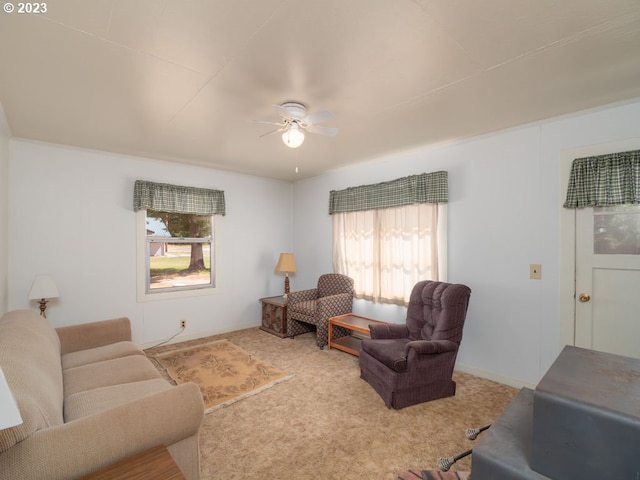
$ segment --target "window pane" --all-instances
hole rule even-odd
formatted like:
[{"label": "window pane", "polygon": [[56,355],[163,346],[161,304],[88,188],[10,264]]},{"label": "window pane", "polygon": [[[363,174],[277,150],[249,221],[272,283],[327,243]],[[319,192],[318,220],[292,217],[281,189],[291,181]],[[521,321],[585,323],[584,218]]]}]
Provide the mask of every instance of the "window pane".
[{"label": "window pane", "polygon": [[210,216],[202,216],[161,212],[148,210],[146,217],[147,238],[149,266],[148,275],[147,291],[157,291],[163,289],[179,289],[200,288],[204,286],[214,286],[214,278],[212,266],[212,222]]},{"label": "window pane", "polygon": [[[150,257],[149,286],[150,290],[179,287],[188,287],[212,284],[211,261],[211,243],[190,244],[186,243],[181,244],[163,243],[166,249],[164,255],[154,255]],[[195,257],[196,263],[200,257],[204,268],[189,268]]]},{"label": "window pane", "polygon": [[415,204],[407,206],[376,210],[334,213],[332,217],[333,233],[333,259],[334,271],[344,274],[354,279],[355,297],[379,302],[406,305],[409,301],[411,290],[417,281],[425,279],[438,280],[438,206],[433,204]]},{"label": "window pane", "polygon": [[170,213],[147,210],[147,224],[148,228],[154,227],[156,233],[149,234],[156,236],[170,236],[174,238],[205,238],[211,236],[211,216],[203,216],[188,214]]},{"label": "window pane", "polygon": [[594,254],[625,254],[640,255],[640,206],[636,205],[622,205],[611,207],[594,207]]}]

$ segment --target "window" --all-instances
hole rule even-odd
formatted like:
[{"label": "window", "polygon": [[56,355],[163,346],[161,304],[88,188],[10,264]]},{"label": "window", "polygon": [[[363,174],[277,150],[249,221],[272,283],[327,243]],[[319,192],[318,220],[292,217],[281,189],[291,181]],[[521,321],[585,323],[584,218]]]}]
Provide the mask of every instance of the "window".
[{"label": "window", "polygon": [[594,231],[594,254],[640,255],[640,149],[575,159],[572,163],[564,208],[593,207]]},{"label": "window", "polygon": [[338,213],[333,215],[334,253],[334,270],[354,278],[356,298],[403,305],[408,304],[411,289],[419,280],[444,280],[444,261],[438,261],[439,253],[444,248],[439,248],[438,233],[439,216],[444,216],[444,209],[433,204],[416,204],[402,207],[353,212]]},{"label": "window", "polygon": [[594,254],[615,254],[640,255],[640,205],[620,205],[613,207],[594,207]]},{"label": "window", "polygon": [[212,265],[213,252],[212,231],[213,220],[211,216],[162,212],[153,210],[146,210],[146,227],[147,235],[146,242],[147,272],[145,286],[146,293],[173,290],[181,290],[194,288],[215,287],[214,269]]},{"label": "window", "polygon": [[337,192],[331,191],[330,208],[333,227],[333,271],[347,275],[354,279],[355,297],[378,302],[407,305],[412,287],[420,280],[446,280],[446,218],[447,178],[446,171],[403,178],[381,184],[356,187]]},{"label": "window", "polygon": [[224,192],[220,191],[155,183],[137,180],[134,189],[134,209],[137,213],[138,237],[137,269],[138,273],[138,301],[146,301],[174,297],[201,295],[210,294],[216,286],[215,262],[216,254],[214,230],[215,231],[215,214],[225,215]]}]

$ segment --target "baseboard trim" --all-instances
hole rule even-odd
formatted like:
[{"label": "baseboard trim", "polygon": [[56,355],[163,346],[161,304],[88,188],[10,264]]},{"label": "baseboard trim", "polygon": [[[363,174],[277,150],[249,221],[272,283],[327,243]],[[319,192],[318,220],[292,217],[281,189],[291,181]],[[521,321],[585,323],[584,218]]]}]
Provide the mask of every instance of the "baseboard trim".
[{"label": "baseboard trim", "polygon": [[248,322],[244,324],[235,325],[233,330],[223,329],[209,329],[202,331],[203,330],[187,333],[180,333],[170,340],[168,341],[162,339],[138,344],[141,349],[146,349],[151,348],[162,343],[162,345],[168,345],[202,338],[210,336],[223,334],[245,329],[258,327],[260,325],[253,322]]},{"label": "baseboard trim", "polygon": [[535,389],[536,385],[509,377],[505,376],[464,364],[456,363],[455,368],[456,370],[493,381],[516,388],[525,388]]}]

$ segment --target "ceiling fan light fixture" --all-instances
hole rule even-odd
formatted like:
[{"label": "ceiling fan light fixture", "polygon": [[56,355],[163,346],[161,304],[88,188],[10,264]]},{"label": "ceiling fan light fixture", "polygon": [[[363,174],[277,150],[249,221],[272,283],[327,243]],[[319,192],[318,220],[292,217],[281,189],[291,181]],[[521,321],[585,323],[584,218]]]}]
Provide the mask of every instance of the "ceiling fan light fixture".
[{"label": "ceiling fan light fixture", "polygon": [[298,148],[304,142],[305,136],[303,131],[299,127],[297,123],[293,122],[289,126],[282,135],[282,139],[285,145],[291,148]]}]

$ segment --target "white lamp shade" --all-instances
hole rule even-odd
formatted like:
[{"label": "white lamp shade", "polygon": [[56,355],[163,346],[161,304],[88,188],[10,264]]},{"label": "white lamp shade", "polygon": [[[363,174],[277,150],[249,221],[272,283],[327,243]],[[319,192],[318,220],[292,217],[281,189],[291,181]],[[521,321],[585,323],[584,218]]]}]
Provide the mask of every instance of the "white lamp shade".
[{"label": "white lamp shade", "polygon": [[32,300],[58,298],[59,294],[56,285],[52,278],[48,275],[37,275],[34,280],[29,295],[29,299]]},{"label": "white lamp shade", "polygon": [[305,137],[304,132],[300,130],[297,123],[292,123],[282,135],[282,139],[285,144],[286,145],[291,148],[296,148],[300,146],[304,141]]},{"label": "white lamp shade", "polygon": [[1,368],[0,369],[0,430],[12,427],[23,423],[19,409],[11,391]]},{"label": "white lamp shade", "polygon": [[296,272],[296,267],[295,258],[293,253],[281,253],[276,267],[276,271],[289,273],[292,272]]}]

